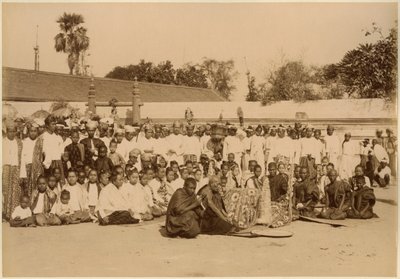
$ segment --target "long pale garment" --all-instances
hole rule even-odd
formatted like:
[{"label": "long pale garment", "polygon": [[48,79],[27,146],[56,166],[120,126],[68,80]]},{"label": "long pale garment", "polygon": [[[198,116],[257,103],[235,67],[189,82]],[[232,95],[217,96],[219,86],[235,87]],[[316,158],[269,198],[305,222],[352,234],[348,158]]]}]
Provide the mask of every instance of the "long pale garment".
[{"label": "long pale garment", "polygon": [[167,150],[166,157],[167,162],[176,161],[177,161],[179,165],[183,165],[183,135],[178,135],[172,134],[167,137],[166,138],[167,146],[168,146]]},{"label": "long pale garment", "polygon": [[19,184],[20,166],[20,161],[22,150],[22,143],[15,139],[10,141],[8,138],[4,138],[2,144],[3,144],[2,151],[2,183],[3,205],[3,214],[7,219],[11,219],[11,215],[14,210],[19,204],[21,193],[21,188]]},{"label": "long pale garment", "polygon": [[24,194],[29,196],[30,198],[33,190],[34,181],[32,181],[32,175],[31,177],[32,169],[33,157],[34,149],[37,139],[33,140],[32,141],[29,137],[23,140],[23,147],[22,152],[21,159],[20,178],[24,180],[25,181],[24,186],[25,184]]},{"label": "long pale garment", "polygon": [[293,145],[293,141],[288,137],[284,137],[282,138],[278,137],[273,143],[272,149],[271,149],[269,157],[270,161],[271,161],[275,158],[280,155],[286,157],[293,158],[294,150]]},{"label": "long pale garment", "polygon": [[139,214],[151,214],[150,204],[146,201],[146,193],[143,187],[139,182],[134,185],[128,182],[121,186],[120,191],[127,204],[128,208],[131,209],[135,216]]},{"label": "long pale garment", "polygon": [[325,145],[325,150],[327,154],[329,161],[330,162],[334,164],[335,168],[339,165],[338,164],[339,157],[341,153],[341,144],[340,140],[338,136],[333,134],[332,136],[327,135],[324,137]]},{"label": "long pale garment", "polygon": [[160,155],[165,158],[166,157],[167,149],[168,149],[167,142],[165,138],[159,138],[154,140],[154,153],[158,155]]},{"label": "long pale garment", "polygon": [[100,191],[99,200],[97,205],[95,211],[98,212],[101,218],[104,218],[108,216],[117,211],[128,211],[129,207],[125,199],[122,194],[119,188],[113,184],[109,184]]},{"label": "long pale garment", "polygon": [[124,159],[126,163],[129,159],[129,152],[135,148],[138,148],[138,144],[136,141],[136,137],[135,137],[130,141],[128,141],[125,137],[118,146],[117,149],[121,152],[115,151],[118,153],[124,158]]},{"label": "long pale garment", "polygon": [[198,137],[194,136],[188,137],[190,136],[183,136],[182,139],[182,146],[183,156],[186,157],[190,158],[191,156],[188,155],[192,155],[196,156],[196,161],[199,161],[201,152],[201,145],[199,140]]},{"label": "long pale garment", "polygon": [[293,139],[292,138],[291,143],[293,150],[293,163],[296,164],[300,164],[301,148],[301,141],[298,139]]},{"label": "long pale garment", "polygon": [[[204,135],[200,138],[201,154],[207,154],[207,152],[209,152],[207,148],[207,145],[208,141],[212,138],[208,135]],[[208,157],[211,158],[211,156]]]},{"label": "long pale garment", "polygon": [[268,164],[268,163],[273,161],[273,159],[270,153],[274,151],[275,149],[275,145],[277,138],[277,136],[269,136],[265,138],[265,152],[266,150],[265,159],[267,166]]},{"label": "long pale garment", "polygon": [[228,159],[228,154],[233,153],[235,157],[235,161],[238,165],[241,171],[242,167],[241,169],[242,156],[245,151],[245,148],[243,142],[236,136],[228,136],[224,139],[223,156],[223,160],[227,161]]},{"label": "long pale garment", "polygon": [[250,147],[251,149],[250,143],[250,139],[249,137],[245,137],[242,142],[244,149],[243,161],[243,165],[242,172],[244,172],[248,170],[248,164],[250,160]]},{"label": "long pale garment", "polygon": [[265,147],[265,137],[255,135],[251,137],[250,144],[250,160],[256,160],[258,165],[260,165],[262,169],[262,174],[265,173],[265,157],[264,153]]},{"label": "long pale garment", "polygon": [[387,152],[381,145],[377,144],[373,147],[373,152],[378,162],[380,162],[385,159],[386,159],[389,164],[389,156]]},{"label": "long pale garment", "polygon": [[319,144],[318,140],[313,137],[309,137],[311,138],[302,138],[300,141],[301,148],[301,152],[300,157],[304,157],[308,155],[311,155],[312,158],[317,159],[319,150],[315,147]]},{"label": "long pale garment", "polygon": [[154,154],[155,146],[155,139],[153,138],[148,139],[145,137],[143,137],[138,139],[138,143],[137,147],[142,151],[140,152]]},{"label": "long pale garment", "polygon": [[315,147],[316,151],[315,153],[316,159],[315,157],[316,164],[321,164],[321,161],[324,156],[326,152],[325,151],[325,144],[320,140],[316,139],[316,143]]},{"label": "long pale garment", "polygon": [[43,142],[43,152],[45,156],[44,163],[43,161],[44,166],[47,170],[51,165],[53,161],[57,161],[61,159],[61,156],[64,150],[62,147],[63,142],[61,137],[55,134],[55,133],[51,134],[46,131],[42,134]]},{"label": "long pale garment", "polygon": [[361,148],[360,144],[356,141],[351,140],[347,142],[343,142],[342,147],[342,152],[339,170],[339,174],[342,179],[349,180],[354,174],[355,167],[359,164],[360,164],[361,158],[360,159]]}]

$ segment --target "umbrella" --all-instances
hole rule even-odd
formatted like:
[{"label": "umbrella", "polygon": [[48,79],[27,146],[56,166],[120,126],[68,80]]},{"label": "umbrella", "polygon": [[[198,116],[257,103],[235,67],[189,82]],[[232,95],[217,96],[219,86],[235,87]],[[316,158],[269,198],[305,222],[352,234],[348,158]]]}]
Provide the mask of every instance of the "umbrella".
[{"label": "umbrella", "polygon": [[3,102],[2,111],[2,118],[5,119],[13,119],[17,116],[18,112],[16,108],[10,104],[4,104]]},{"label": "umbrella", "polygon": [[42,109],[38,111],[37,111],[31,115],[31,118],[40,118],[44,119],[49,115],[51,114],[47,111]]}]

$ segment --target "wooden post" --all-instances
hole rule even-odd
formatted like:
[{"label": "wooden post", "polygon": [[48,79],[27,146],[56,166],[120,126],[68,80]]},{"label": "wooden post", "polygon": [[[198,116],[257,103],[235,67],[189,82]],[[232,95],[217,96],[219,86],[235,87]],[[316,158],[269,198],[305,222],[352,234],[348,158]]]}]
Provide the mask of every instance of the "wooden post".
[{"label": "wooden post", "polygon": [[132,124],[135,125],[139,125],[140,123],[141,118],[140,115],[140,106],[142,106],[143,105],[140,98],[140,94],[139,85],[137,79],[137,77],[135,77],[133,86],[132,97]]},{"label": "wooden post", "polygon": [[88,97],[88,110],[92,112],[94,115],[96,112],[96,96],[94,83],[94,79],[92,76],[91,81],[91,83],[89,88]]}]

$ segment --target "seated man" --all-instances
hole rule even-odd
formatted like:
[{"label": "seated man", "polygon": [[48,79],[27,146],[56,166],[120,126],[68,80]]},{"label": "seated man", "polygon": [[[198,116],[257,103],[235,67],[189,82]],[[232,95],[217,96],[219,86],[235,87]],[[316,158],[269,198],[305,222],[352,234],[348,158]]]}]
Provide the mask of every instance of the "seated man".
[{"label": "seated man", "polygon": [[120,189],[124,182],[123,175],[117,174],[112,176],[111,181],[112,183],[104,187],[101,191],[99,197],[98,203],[96,207],[97,216],[99,219],[99,225],[125,224],[134,224],[139,222],[139,220],[132,217],[133,213],[130,209]]},{"label": "seated man", "polygon": [[208,186],[206,186],[202,192],[203,200],[205,207],[205,211],[201,223],[201,229],[202,233],[209,234],[225,234],[229,232],[234,228],[232,224],[229,223],[226,210],[224,204],[222,197],[219,191],[221,179],[215,175],[210,177]]},{"label": "seated man", "polygon": [[294,200],[293,204],[298,212],[301,216],[311,217],[315,218],[314,206],[318,203],[319,195],[319,190],[314,180],[310,180],[309,176],[309,172],[307,167],[301,167],[300,173],[300,177],[301,181],[295,184],[294,193]]},{"label": "seated man", "polygon": [[277,164],[274,162],[270,162],[268,165],[268,169],[269,175],[268,177],[269,181],[271,196],[271,201],[278,201],[283,198],[285,198],[287,193],[288,187],[288,182],[286,178],[281,174],[277,174]]},{"label": "seated man", "polygon": [[195,238],[200,232],[200,219],[202,215],[202,210],[200,202],[197,199],[195,194],[196,182],[194,178],[187,178],[184,183],[184,187],[176,190],[172,196],[167,209],[166,226],[167,235],[173,237]]},{"label": "seated man", "polygon": [[390,182],[391,170],[389,167],[386,159],[385,159],[381,161],[377,169],[376,169],[374,178],[377,183],[378,183],[380,187],[384,187],[388,186]]},{"label": "seated man", "polygon": [[358,176],[355,180],[352,186],[351,201],[351,208],[346,212],[348,218],[361,219],[369,219],[373,217],[373,207],[376,201],[373,189],[367,186],[368,178],[362,176]]},{"label": "seated man", "polygon": [[342,220],[346,218],[346,211],[350,208],[351,204],[351,196],[350,187],[346,181],[337,179],[337,170],[332,170],[327,174],[331,182],[325,188],[326,205],[319,216],[322,218],[336,220]]}]

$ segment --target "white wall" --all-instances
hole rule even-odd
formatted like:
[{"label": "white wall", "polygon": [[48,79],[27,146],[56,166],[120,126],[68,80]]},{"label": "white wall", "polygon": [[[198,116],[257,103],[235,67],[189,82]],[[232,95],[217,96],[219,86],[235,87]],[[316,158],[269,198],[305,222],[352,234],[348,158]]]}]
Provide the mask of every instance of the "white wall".
[{"label": "white wall", "polygon": [[[388,106],[382,99],[348,99],[346,100],[329,100],[311,101],[303,103],[297,103],[290,101],[280,102],[267,106],[263,106],[257,102],[204,102],[154,103],[145,103],[141,109],[141,117],[144,118],[148,117],[158,119],[175,119],[184,118],[184,114],[187,107],[190,107],[194,114],[195,118],[214,120],[218,118],[222,111],[224,119],[237,119],[237,109],[239,106],[243,109],[245,119],[294,119],[296,112],[304,112],[308,115],[309,119],[343,119],[360,118],[364,119],[385,118],[397,118],[396,111],[393,106]],[[23,116],[28,116],[40,109],[49,110],[52,102],[6,102],[13,105]],[[103,117],[108,116],[111,111],[110,107],[97,107],[97,114]],[[131,107],[118,107],[118,113],[121,118],[126,118],[127,111]],[[76,103],[70,102],[71,106],[79,108],[83,113],[86,109],[85,103]]]}]

